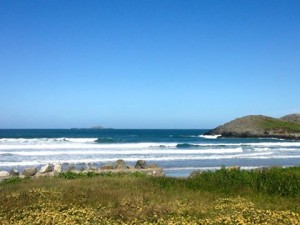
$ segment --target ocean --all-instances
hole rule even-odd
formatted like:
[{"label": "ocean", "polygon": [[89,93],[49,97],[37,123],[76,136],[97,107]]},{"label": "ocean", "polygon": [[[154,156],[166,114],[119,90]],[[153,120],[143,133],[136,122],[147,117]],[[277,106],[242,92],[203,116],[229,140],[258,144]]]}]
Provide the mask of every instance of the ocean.
[{"label": "ocean", "polygon": [[29,129],[23,130],[19,129],[7,130],[0,130],[0,170],[8,170],[15,168],[21,170],[27,167],[34,166],[38,168],[47,163],[52,163],[57,162],[62,164],[64,169],[71,166],[80,167],[84,167],[88,165],[93,165],[100,166],[106,163],[110,163],[122,158],[128,165],[134,165],[137,160],[142,159],[150,164],[154,163],[163,168],[167,176],[184,177],[188,176],[193,170],[215,170],[225,166],[239,166],[243,169],[251,169],[263,167],[278,166],[284,166],[284,167],[300,165],[300,141],[264,138],[225,138],[213,136],[208,136],[202,135],[208,130],[183,130],[115,129],[41,129]]}]

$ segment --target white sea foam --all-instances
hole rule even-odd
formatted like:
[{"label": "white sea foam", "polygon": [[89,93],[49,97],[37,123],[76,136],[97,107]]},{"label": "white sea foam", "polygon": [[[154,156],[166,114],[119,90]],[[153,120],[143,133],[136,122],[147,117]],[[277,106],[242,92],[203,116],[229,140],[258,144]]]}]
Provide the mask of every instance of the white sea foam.
[{"label": "white sea foam", "polygon": [[78,143],[87,143],[94,142],[98,140],[98,138],[64,138],[65,141],[73,142]]},{"label": "white sea foam", "polygon": [[260,142],[256,143],[245,143],[241,145],[243,146],[259,146],[276,147],[300,147],[300,142]]},{"label": "white sea foam", "polygon": [[[162,156],[158,155],[155,157],[151,155],[133,155],[121,157],[124,161],[133,162],[138,161],[136,160],[143,159],[149,161],[175,161],[198,160],[209,160],[228,159],[239,158],[237,159],[249,158],[256,159],[265,157],[270,158],[270,153],[257,153],[255,154],[244,154],[222,155],[199,156],[187,155],[166,155]],[[93,158],[69,159],[64,159],[50,160],[44,159],[33,161],[9,162],[0,162],[0,166],[13,166],[34,165],[50,163],[94,163],[111,162],[120,159],[120,157],[108,157],[104,158],[92,157]],[[300,156],[274,156],[277,158],[300,158]]]},{"label": "white sea foam", "polygon": [[[46,163],[38,161],[23,161],[19,162],[0,162],[0,166],[8,167],[15,166],[34,166],[42,164],[46,164]],[[48,161],[47,163],[49,163]]]},{"label": "white sea foam", "polygon": [[253,151],[257,151],[262,152],[267,151],[271,151],[271,149],[267,147],[262,147],[260,148],[258,147],[254,148],[253,147]]},{"label": "white sea foam", "polygon": [[170,168],[164,168],[165,171],[174,171],[189,170],[217,170],[222,168],[220,167],[174,167]]},{"label": "white sea foam", "polygon": [[176,155],[199,154],[223,154],[238,153],[242,153],[244,149],[240,148],[229,148],[227,149],[216,149],[194,150],[181,150],[177,149],[167,150],[152,149],[144,150],[142,151],[138,149],[128,150],[112,150],[108,151],[104,150],[87,150],[81,151],[75,150],[63,151],[59,150],[51,151],[0,151],[0,155],[11,154],[15,155],[28,156],[35,156],[68,155],[143,155],[147,154],[164,155]]},{"label": "white sea foam", "polygon": [[[93,163],[111,162],[121,158],[129,162],[133,162],[139,159],[158,162],[175,161],[179,161],[187,166],[185,170],[189,169],[193,170],[193,167],[188,167],[189,161],[200,160],[222,160],[233,159],[234,162],[240,159],[252,159],[271,160],[276,159],[276,163],[279,159],[286,163],[285,159],[291,159],[292,162],[300,160],[300,142],[294,141],[268,141],[256,142],[246,141],[246,143],[233,143],[227,142],[222,139],[216,140],[202,140],[202,143],[171,143],[167,142],[163,143],[159,142],[125,143],[97,143],[98,138],[34,138],[30,139],[22,138],[2,138],[0,141],[0,166],[31,166],[55,162],[64,163]],[[178,170],[182,169],[179,166]]]},{"label": "white sea foam", "polygon": [[13,144],[20,144],[24,145],[25,144],[43,144],[60,143],[65,142],[84,143],[89,143],[94,142],[98,140],[98,138],[66,138],[62,137],[62,138],[20,138],[0,138],[0,143]]},{"label": "white sea foam", "polygon": [[[214,170],[218,170],[222,168],[223,167],[173,167],[171,168],[166,168],[163,170],[168,171],[180,171],[184,170],[201,171]],[[264,166],[262,165],[260,166],[241,166],[240,169],[243,170],[252,170],[262,168],[266,168],[271,167],[268,165]],[[284,165],[282,166],[283,168],[287,167],[291,167],[291,165]]]},{"label": "white sea foam", "polygon": [[21,149],[43,149],[81,149],[96,148],[97,150],[97,146],[92,144],[91,145],[87,144],[36,144],[20,145],[13,144],[15,145],[0,145],[0,149],[4,150],[5,149],[10,149],[14,150]]},{"label": "white sea foam", "polygon": [[154,142],[132,143],[104,143],[102,144],[94,142],[98,139],[96,138],[58,138],[54,139],[0,139],[0,150],[26,150],[37,149],[41,150],[58,149],[105,149],[109,150],[118,149],[138,149],[143,150],[151,148],[166,148],[164,149],[181,147],[181,149],[189,148],[193,148],[210,147],[224,149],[231,147],[231,148],[238,147],[251,147],[258,151],[265,151],[270,150],[267,148],[277,148],[300,147],[300,142],[272,142],[250,143],[198,143],[194,144],[174,143],[160,143]]},{"label": "white sea foam", "polygon": [[0,144],[0,149],[125,149],[123,148],[130,149],[137,149],[154,148],[158,148],[162,147],[169,148],[175,148],[177,145],[177,143],[129,143],[107,144],[85,143],[77,142],[79,143],[52,143],[50,144],[46,143],[26,144],[28,145],[20,144]]},{"label": "white sea foam", "polygon": [[209,139],[218,139],[216,138],[221,137],[221,135],[199,135],[199,137]]}]

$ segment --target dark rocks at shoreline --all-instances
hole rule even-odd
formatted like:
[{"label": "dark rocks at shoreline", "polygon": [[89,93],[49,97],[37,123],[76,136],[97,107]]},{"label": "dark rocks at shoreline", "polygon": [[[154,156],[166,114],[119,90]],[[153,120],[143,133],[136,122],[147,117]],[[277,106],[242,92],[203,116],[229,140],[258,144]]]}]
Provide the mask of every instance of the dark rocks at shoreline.
[{"label": "dark rocks at shoreline", "polygon": [[127,166],[124,160],[120,159],[118,160],[114,163],[113,168],[114,169],[124,170],[129,169],[129,168],[128,164]]},{"label": "dark rocks at shoreline", "polygon": [[108,163],[98,167],[96,165],[92,165],[80,164],[81,168],[77,168],[75,164],[73,166],[72,164],[66,169],[62,171],[62,165],[58,163],[51,164],[51,163],[45,165],[40,168],[40,170],[34,167],[26,168],[23,170],[21,176],[17,169],[13,169],[9,172],[5,171],[0,171],[0,181],[7,179],[11,177],[18,177],[18,176],[22,178],[26,177],[39,178],[37,177],[53,176],[63,172],[86,173],[90,172],[99,173],[130,173],[139,172],[144,174],[148,176],[164,176],[164,172],[163,169],[154,164],[148,167],[146,162],[143,160],[138,160],[136,164],[141,168],[136,168],[132,166],[126,164],[124,160],[120,159],[113,163]]},{"label": "dark rocks at shoreline", "polygon": [[295,122],[300,118],[300,114],[293,114],[285,116],[280,119],[259,115],[253,115],[235,119],[218,127],[207,132],[205,135],[222,135],[222,137],[234,137],[241,138],[245,137],[250,138],[272,138],[295,139],[300,139],[300,122]]},{"label": "dark rocks at shoreline", "polygon": [[110,170],[114,169],[114,165],[111,163],[107,163],[103,165],[99,168],[102,170]]},{"label": "dark rocks at shoreline", "polygon": [[6,171],[0,171],[0,181],[4,179],[6,179],[10,177],[10,173]]},{"label": "dark rocks at shoreline", "polygon": [[22,175],[26,177],[30,177],[35,175],[37,172],[37,168],[31,167],[32,168],[27,168],[23,170]]},{"label": "dark rocks at shoreline", "polygon": [[134,168],[137,169],[147,169],[148,167],[148,166],[145,160],[138,160],[136,163]]},{"label": "dark rocks at shoreline", "polygon": [[16,169],[14,168],[10,170],[9,175],[12,176],[19,176],[20,174],[20,172]]},{"label": "dark rocks at shoreline", "polygon": [[52,164],[46,164],[45,166],[41,167],[41,168],[39,172],[43,174],[44,173],[48,173],[53,171],[54,169],[54,165]]}]

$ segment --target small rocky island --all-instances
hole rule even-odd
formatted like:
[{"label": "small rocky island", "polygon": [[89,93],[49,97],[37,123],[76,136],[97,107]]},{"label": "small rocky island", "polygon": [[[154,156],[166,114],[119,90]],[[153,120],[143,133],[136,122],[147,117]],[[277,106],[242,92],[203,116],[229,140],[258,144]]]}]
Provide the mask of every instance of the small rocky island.
[{"label": "small rocky island", "polygon": [[236,138],[244,137],[248,138],[252,137],[257,138],[274,138],[295,139],[300,140],[300,114],[292,114],[279,118],[274,118],[266,116],[260,115],[251,115],[236,119],[209,131],[204,135],[222,135],[222,137],[238,137]]}]

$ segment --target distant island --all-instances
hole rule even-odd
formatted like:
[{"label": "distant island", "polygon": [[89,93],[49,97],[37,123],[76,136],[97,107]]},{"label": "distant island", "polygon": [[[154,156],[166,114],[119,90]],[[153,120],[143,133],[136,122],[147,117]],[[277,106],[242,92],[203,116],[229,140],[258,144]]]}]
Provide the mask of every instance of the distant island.
[{"label": "distant island", "polygon": [[106,129],[104,127],[100,126],[94,126],[92,127],[88,128],[90,129]]},{"label": "distant island", "polygon": [[222,135],[222,137],[241,137],[272,138],[296,139],[300,139],[300,114],[292,114],[279,118],[274,118],[266,116],[260,115],[251,115],[240,118],[235,119],[218,127],[207,132],[205,135]]}]

